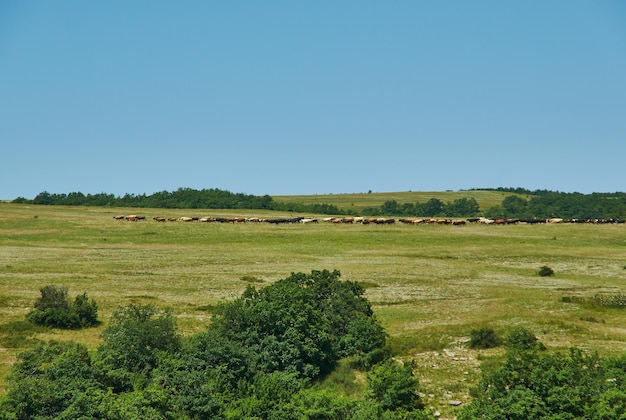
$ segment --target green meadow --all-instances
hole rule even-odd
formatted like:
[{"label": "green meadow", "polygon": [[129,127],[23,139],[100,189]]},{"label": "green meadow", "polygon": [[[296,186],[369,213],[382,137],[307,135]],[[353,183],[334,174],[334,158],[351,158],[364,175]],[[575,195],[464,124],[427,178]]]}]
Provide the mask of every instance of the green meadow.
[{"label": "green meadow", "polygon": [[[77,340],[94,349],[100,344],[100,335],[111,313],[122,304],[139,303],[172,308],[181,332],[189,335],[206,329],[216,304],[236,298],[250,283],[258,288],[297,272],[326,269],[341,271],[342,279],[361,282],[377,316],[389,332],[389,342],[398,357],[416,360],[421,387],[427,403],[444,406],[448,399],[468,400],[468,389],[478,379],[480,362],[497,355],[501,350],[469,350],[467,344],[471,329],[490,327],[503,335],[516,325],[530,328],[549,349],[564,349],[575,346],[605,354],[623,352],[626,347],[626,309],[592,306],[587,300],[598,294],[614,295],[626,292],[626,225],[511,225],[507,226],[391,225],[335,225],[330,223],[285,225],[154,222],[151,217],[212,216],[277,217],[289,215],[248,210],[236,211],[37,206],[0,203],[0,394],[4,392],[6,377],[19,352],[45,340]],[[98,303],[101,327],[72,331],[38,328],[24,321],[42,286],[66,285],[71,297],[85,292]],[[341,207],[379,205],[390,197],[378,197],[379,204],[363,204],[378,194],[364,194],[352,197],[330,194],[321,201]],[[116,214],[145,214],[146,221],[132,222],[113,220]],[[542,265],[551,267],[556,274],[544,278],[537,274]],[[429,196],[409,200],[424,201],[433,197],[449,201],[456,197]],[[319,196],[307,196],[312,203]]]},{"label": "green meadow", "polygon": [[469,191],[458,191],[426,192],[420,191],[360,193],[340,194],[324,194],[300,196],[299,195],[285,196],[275,196],[271,197],[277,202],[294,203],[319,204],[333,204],[339,208],[345,210],[352,210],[356,211],[368,207],[379,207],[387,201],[396,200],[399,204],[408,203],[424,203],[431,199],[438,199],[445,203],[464,198],[472,198],[476,200],[482,210],[486,210],[492,207],[500,205],[503,199],[507,196],[518,194],[506,192],[483,190],[473,190]]}]

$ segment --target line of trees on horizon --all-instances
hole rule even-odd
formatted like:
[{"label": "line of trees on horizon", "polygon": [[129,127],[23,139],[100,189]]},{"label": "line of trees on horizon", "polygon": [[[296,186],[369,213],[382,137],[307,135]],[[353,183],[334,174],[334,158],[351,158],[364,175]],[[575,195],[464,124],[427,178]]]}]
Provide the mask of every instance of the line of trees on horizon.
[{"label": "line of trees on horizon", "polygon": [[80,192],[72,192],[68,194],[55,194],[44,191],[31,200],[21,197],[12,201],[16,203],[45,205],[99,206],[149,208],[208,209],[252,209],[321,214],[341,215],[424,217],[468,217],[483,216],[493,218],[547,218],[556,217],[585,220],[592,219],[626,219],[626,192],[584,194],[580,193],[568,193],[543,190],[532,191],[521,188],[484,189],[493,191],[510,192],[499,205],[482,210],[477,201],[470,196],[445,202],[437,198],[431,198],[425,202],[401,203],[395,200],[386,201],[380,206],[361,209],[342,209],[332,204],[281,203],[276,201],[269,195],[258,196],[217,189],[202,189],[180,188],[174,192],[162,191],[150,195],[142,194],[127,194],[120,196],[103,193],[86,195]]}]

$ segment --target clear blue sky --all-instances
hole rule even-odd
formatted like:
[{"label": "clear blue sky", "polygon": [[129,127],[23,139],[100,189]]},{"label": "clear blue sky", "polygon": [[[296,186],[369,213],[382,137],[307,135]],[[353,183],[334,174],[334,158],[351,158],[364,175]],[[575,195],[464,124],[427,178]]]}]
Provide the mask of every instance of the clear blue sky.
[{"label": "clear blue sky", "polygon": [[39,193],[150,193],[182,187],[223,189],[238,193],[280,195],[368,192],[455,190],[482,187],[518,187],[589,193],[626,191],[626,1],[366,1],[0,1],[0,199],[32,198]]}]

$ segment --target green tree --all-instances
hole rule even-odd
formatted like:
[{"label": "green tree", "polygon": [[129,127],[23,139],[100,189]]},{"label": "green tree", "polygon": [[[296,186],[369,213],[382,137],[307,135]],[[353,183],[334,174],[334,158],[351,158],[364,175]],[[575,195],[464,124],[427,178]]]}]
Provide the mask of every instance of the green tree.
[{"label": "green tree", "polygon": [[552,354],[534,349],[529,351],[509,351],[501,366],[483,372],[479,385],[471,390],[473,401],[459,412],[459,420],[478,419],[537,419],[541,418],[560,419],[599,418],[607,414],[611,418],[619,418],[623,413],[623,406],[620,402],[623,397],[623,388],[626,378],[624,360],[612,361],[603,360],[596,354],[586,354],[578,349],[571,349],[568,355]]},{"label": "green tree", "polygon": [[76,412],[75,406],[88,393],[93,393],[102,389],[101,385],[97,380],[96,372],[92,365],[88,350],[84,345],[72,342],[50,342],[20,354],[19,360],[13,367],[8,387],[7,398],[2,408],[3,412],[11,414],[8,418],[22,419],[49,418],[67,418],[64,413],[71,411]]},{"label": "green tree", "polygon": [[118,391],[129,390],[134,385],[141,388],[144,384],[140,381],[145,381],[148,376],[157,365],[161,353],[175,353],[180,349],[181,339],[177,331],[176,322],[170,309],[158,310],[150,305],[131,305],[120,308],[112,315],[109,326],[103,331],[102,335],[104,342],[98,349],[96,356],[97,365],[106,382]]},{"label": "green tree", "polygon": [[368,389],[366,393],[366,397],[378,403],[382,410],[392,410],[402,409],[410,411],[422,408],[417,391],[419,384],[418,380],[413,373],[414,364],[411,362],[401,364],[392,359],[387,360],[373,367],[368,374]]},{"label": "green tree", "polygon": [[[339,281],[340,271],[321,270],[310,274],[296,273],[260,290],[250,286],[239,299],[225,305],[211,327],[223,336],[240,343],[254,354],[260,370],[268,372],[279,370],[298,373],[307,378],[314,378],[330,372],[339,358],[355,354],[365,355],[384,346],[386,338],[384,331],[375,317],[368,301],[363,297],[364,289],[355,282]],[[365,331],[369,333],[368,338],[356,336]]]},{"label": "green tree", "polygon": [[473,198],[460,198],[462,199],[457,199],[452,202],[444,206],[443,212],[448,216],[473,216],[479,213],[480,209],[477,201]]},{"label": "green tree", "polygon": [[430,198],[426,203],[422,204],[416,204],[416,208],[420,213],[420,215],[430,217],[439,215],[443,214],[444,209],[445,205],[441,200],[434,198]]},{"label": "green tree", "polygon": [[397,201],[395,200],[389,200],[384,203],[381,207],[381,213],[387,215],[396,215],[401,213],[400,207]]},{"label": "green tree", "polygon": [[504,198],[502,202],[502,207],[507,217],[527,217],[528,202],[524,199],[520,197],[515,195],[511,195]]}]

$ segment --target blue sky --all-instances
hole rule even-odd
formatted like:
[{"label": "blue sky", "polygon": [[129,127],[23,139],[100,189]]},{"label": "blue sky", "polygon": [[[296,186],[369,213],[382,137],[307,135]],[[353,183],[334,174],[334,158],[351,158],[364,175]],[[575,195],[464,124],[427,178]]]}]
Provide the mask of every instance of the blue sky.
[{"label": "blue sky", "polygon": [[0,1],[0,199],[32,198],[41,191],[56,193],[150,193],[182,187],[213,188],[258,195],[455,190],[485,187],[519,187],[584,193],[626,191],[626,3],[622,1],[309,1],[109,1]]}]

